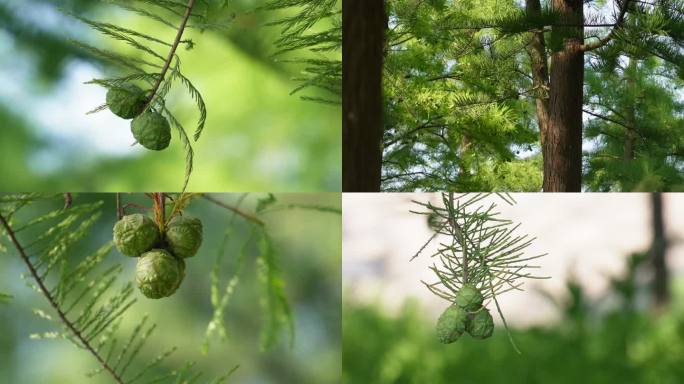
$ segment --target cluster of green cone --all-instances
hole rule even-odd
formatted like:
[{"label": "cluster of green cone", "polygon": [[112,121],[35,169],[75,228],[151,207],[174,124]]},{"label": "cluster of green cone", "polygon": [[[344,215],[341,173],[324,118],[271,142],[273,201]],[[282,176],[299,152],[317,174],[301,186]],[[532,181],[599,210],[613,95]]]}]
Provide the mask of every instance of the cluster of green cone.
[{"label": "cluster of green cone", "polygon": [[131,130],[135,139],[144,147],[151,150],[162,150],[168,147],[171,139],[171,131],[169,121],[160,113],[149,109],[145,111],[147,105],[149,101],[149,97],[145,91],[139,87],[133,84],[124,84],[109,88],[106,98],[107,105],[114,114],[124,119],[133,119],[131,123]]},{"label": "cluster of green cone", "polygon": [[135,280],[140,291],[148,298],[155,299],[171,296],[180,286],[185,274],[185,259],[194,256],[202,244],[202,224],[199,219],[182,216],[175,216],[168,224],[162,234],[153,219],[141,214],[133,214],[125,216],[115,224],[113,231],[113,240],[118,250],[124,255],[138,258]]},{"label": "cluster of green cone", "polygon": [[442,313],[438,320],[436,328],[438,340],[442,343],[449,344],[457,341],[464,332],[466,332],[476,339],[485,339],[491,336],[494,328],[493,319],[487,308],[483,307],[483,296],[477,288],[469,284],[464,284],[458,292],[455,298],[455,302]]}]

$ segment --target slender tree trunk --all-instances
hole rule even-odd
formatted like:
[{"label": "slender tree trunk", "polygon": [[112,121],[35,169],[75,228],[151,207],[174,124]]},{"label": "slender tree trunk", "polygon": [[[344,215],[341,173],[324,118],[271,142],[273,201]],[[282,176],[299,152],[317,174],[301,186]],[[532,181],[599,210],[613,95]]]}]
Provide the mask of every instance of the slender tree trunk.
[{"label": "slender tree trunk", "polygon": [[625,135],[624,147],[623,160],[626,162],[632,162],[635,158],[635,152],[634,148],[636,140],[635,134],[632,129],[627,129]]},{"label": "slender tree trunk", "polygon": [[[545,192],[579,192],[581,188],[582,154],[582,114],[584,69],[582,43],[583,45],[583,27],[555,27],[552,33],[564,43],[562,49],[552,55],[550,80],[549,115],[548,131],[543,144],[544,170],[543,188]],[[583,0],[553,0],[554,10],[560,13],[559,23],[569,25],[583,25]]]},{"label": "slender tree trunk", "polygon": [[[528,51],[530,57],[535,100],[536,113],[540,134],[540,141],[543,148],[546,136],[548,131],[549,111],[549,98],[548,94],[549,86],[548,61],[543,31],[540,30],[532,32],[532,39]],[[526,0],[526,10],[529,15],[539,15],[541,12],[540,0]]]},{"label": "slender tree trunk", "polygon": [[666,263],[666,257],[668,244],[666,234],[663,212],[663,195],[659,193],[651,193],[652,217],[653,239],[650,253],[654,271],[653,292],[656,309],[660,309],[667,305],[670,299],[669,284],[669,276]]},{"label": "slender tree trunk", "polygon": [[343,192],[372,192],[380,190],[383,128],[382,122],[383,108],[382,83],[383,53],[387,20],[383,0],[343,0],[343,6],[343,181]]}]

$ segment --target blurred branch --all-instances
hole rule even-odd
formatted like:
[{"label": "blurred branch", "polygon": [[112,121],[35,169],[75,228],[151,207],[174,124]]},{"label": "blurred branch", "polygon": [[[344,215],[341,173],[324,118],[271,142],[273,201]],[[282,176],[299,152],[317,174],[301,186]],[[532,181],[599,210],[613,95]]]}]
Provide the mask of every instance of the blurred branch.
[{"label": "blurred branch", "polygon": [[221,207],[227,209],[244,218],[247,220],[252,222],[260,226],[264,226],[265,222],[254,215],[238,208],[235,206],[228,204],[217,199],[208,194],[202,194],[201,196],[208,201]]},{"label": "blurred branch", "polygon": [[662,308],[668,304],[670,300],[669,285],[669,275],[666,263],[666,258],[668,243],[666,236],[665,225],[663,211],[663,196],[659,193],[651,193],[652,218],[653,238],[650,253],[654,271],[653,291],[656,309]]}]

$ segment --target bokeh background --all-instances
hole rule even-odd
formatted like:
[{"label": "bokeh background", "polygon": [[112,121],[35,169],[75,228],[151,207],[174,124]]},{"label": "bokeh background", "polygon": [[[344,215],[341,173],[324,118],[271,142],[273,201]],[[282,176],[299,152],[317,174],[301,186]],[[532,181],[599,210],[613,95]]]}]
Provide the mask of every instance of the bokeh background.
[{"label": "bokeh background", "polygon": [[422,210],[411,199],[441,205],[441,196],[434,194],[345,194],[343,198],[343,383],[682,383],[684,377],[684,195],[662,194],[664,232],[667,243],[665,254],[668,275],[666,299],[659,304],[653,278],[655,273],[653,245],[659,238],[654,230],[652,194],[512,194],[518,204],[511,206],[492,195],[484,203],[496,202],[502,217],[521,223],[518,231],[538,238],[528,250],[529,255],[547,253],[535,274],[552,278],[526,281],[523,292],[513,291],[498,297],[501,307],[522,354],[518,355],[509,342],[504,328],[495,314],[495,335],[483,342],[464,336],[452,345],[441,345],[436,339],[434,328],[437,318],[449,304],[429,292],[419,280],[434,281],[430,267],[434,244],[428,247],[424,256],[408,262],[431,235],[425,216],[409,213],[409,209]]},{"label": "bokeh background", "polygon": [[[283,334],[279,343],[270,350],[260,351],[260,338],[264,317],[260,310],[259,301],[263,294],[257,281],[254,260],[259,251],[258,244],[251,243],[247,248],[248,257],[242,276],[225,314],[228,336],[225,342],[212,337],[207,355],[201,353],[206,329],[212,315],[210,300],[210,274],[225,231],[232,219],[230,212],[200,198],[193,201],[187,211],[203,221],[205,238],[198,255],[188,260],[185,281],[172,297],[161,300],[149,300],[136,291],[138,302],[128,313],[122,327],[124,338],[146,313],[158,327],[138,360],[146,363],[171,346],[178,346],[178,351],[162,366],[165,372],[179,368],[187,361],[195,361],[205,378],[218,377],[236,365],[240,365],[230,383],[338,383],[341,370],[341,277],[340,268],[341,220],[338,214],[304,210],[283,210],[261,215],[277,250],[285,284],[285,290],[294,314],[296,336],[291,349],[287,333]],[[0,291],[14,296],[7,304],[0,303],[0,383],[71,383],[111,384],[111,379],[103,374],[89,380],[84,374],[96,367],[93,357],[64,340],[30,340],[30,334],[52,330],[54,324],[38,318],[31,312],[36,307],[50,312],[44,298],[32,290],[20,276],[28,272],[19,257],[11,252],[0,253]],[[105,202],[102,216],[89,236],[77,245],[73,253],[75,259],[98,248],[111,239],[111,231],[116,219],[115,201],[112,194],[75,194],[74,201],[78,203],[100,200]],[[238,217],[229,241],[222,276],[224,283],[234,272],[235,255],[250,234],[252,225]],[[277,194],[279,204],[310,204],[340,208],[340,195],[330,194]],[[104,262],[108,265],[120,262],[125,267],[119,283],[132,278],[136,261],[123,256],[114,250]],[[124,195],[122,199],[150,206],[150,201],[138,195]],[[250,195],[241,206],[247,211],[254,210],[258,195]],[[234,205],[240,195],[214,194],[215,198]],[[35,208],[44,214],[46,209],[60,206],[58,201],[51,207],[38,203]],[[22,213],[29,216],[33,214],[30,210]]]},{"label": "bokeh background", "polygon": [[[87,0],[0,0],[0,94],[0,172],[4,175],[0,185],[2,191],[108,191],[179,190],[183,184],[184,152],[175,132],[169,149],[156,154],[134,145],[129,123],[105,111],[90,116],[84,113],[105,102],[105,89],[83,82],[118,72],[72,45],[68,39],[77,39],[106,48],[122,48],[58,9],[139,30],[171,41],[175,33],[162,25],[97,1]],[[274,40],[281,35],[279,27],[266,24],[292,14],[296,9],[281,11],[257,11],[266,0],[230,0],[218,19],[234,18],[225,32],[203,32],[189,29],[184,37],[195,41],[195,49],[179,49],[183,71],[201,92],[207,105],[208,121],[202,137],[195,145],[195,169],[188,188],[195,191],[340,191],[341,123],[339,106],[304,101],[290,93],[300,84],[294,80],[303,67],[285,62],[292,57],[316,57],[306,52],[294,52],[274,58]],[[179,87],[172,90],[166,102],[189,132],[196,123],[197,114],[192,101]],[[307,96],[317,96],[316,90],[308,90]]]}]

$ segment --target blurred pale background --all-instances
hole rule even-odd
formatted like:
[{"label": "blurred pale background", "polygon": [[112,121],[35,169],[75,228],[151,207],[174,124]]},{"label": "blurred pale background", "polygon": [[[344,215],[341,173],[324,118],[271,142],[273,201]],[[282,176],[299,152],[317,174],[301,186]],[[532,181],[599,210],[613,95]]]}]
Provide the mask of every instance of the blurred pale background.
[{"label": "blurred pale background", "polygon": [[[0,191],[112,191],[179,190],[183,182],[184,153],[175,132],[169,148],[161,153],[146,151],[139,146],[131,147],[133,140],[128,123],[105,111],[90,116],[84,114],[105,101],[105,89],[83,83],[91,79],[120,73],[87,55],[66,40],[72,37],[101,47],[122,49],[58,10],[60,7],[80,15],[144,31],[149,34],[171,40],[175,33],[170,29],[96,1],[80,0],[0,0],[0,83],[0,119],[2,126],[0,137]],[[289,93],[299,84],[293,80],[302,71],[300,66],[284,63],[284,59],[308,55],[300,52],[274,59],[275,47],[273,43],[280,33],[277,27],[265,26],[269,22],[286,16],[292,12],[254,12],[255,7],[264,5],[267,1],[235,0],[224,12],[237,15],[225,33],[188,31],[186,36],[197,44],[191,51],[179,50],[183,71],[201,92],[207,105],[208,118],[203,137],[195,144],[195,169],[188,188],[195,191],[336,191],[340,189],[341,123],[339,107],[304,101]],[[166,102],[189,132],[193,131],[198,116],[192,101],[177,84]],[[316,91],[309,91],[307,95],[316,96]]]},{"label": "blurred pale background", "polygon": [[[513,291],[498,297],[507,319],[514,326],[540,325],[559,320],[559,310],[539,291],[544,291],[562,301],[566,299],[566,282],[570,277],[578,281],[590,298],[598,299],[604,296],[609,287],[610,279],[625,274],[626,260],[631,252],[648,250],[652,242],[650,197],[645,194],[512,194],[518,204],[510,206],[496,196],[490,197],[482,203],[496,202],[502,217],[521,224],[517,232],[538,238],[528,250],[528,255],[549,253],[537,263],[542,267],[534,273],[552,278],[547,280],[528,280],[523,287],[525,292]],[[407,299],[417,299],[430,317],[436,319],[448,304],[421,285],[420,280],[431,282],[436,279],[428,267],[433,261],[427,256],[436,250],[435,242],[427,248],[426,254],[409,263],[412,256],[432,234],[426,223],[425,216],[409,213],[409,209],[420,210],[411,200],[426,201],[441,205],[441,196],[437,194],[344,194],[343,199],[343,276],[345,301],[358,304],[377,303],[392,314],[400,309]],[[666,227],[671,243],[668,254],[669,267],[673,280],[684,275],[684,246],[679,240],[684,239],[684,195],[667,194],[663,197]],[[650,276],[639,276],[647,281]],[[610,299],[604,305],[611,306]]]}]

